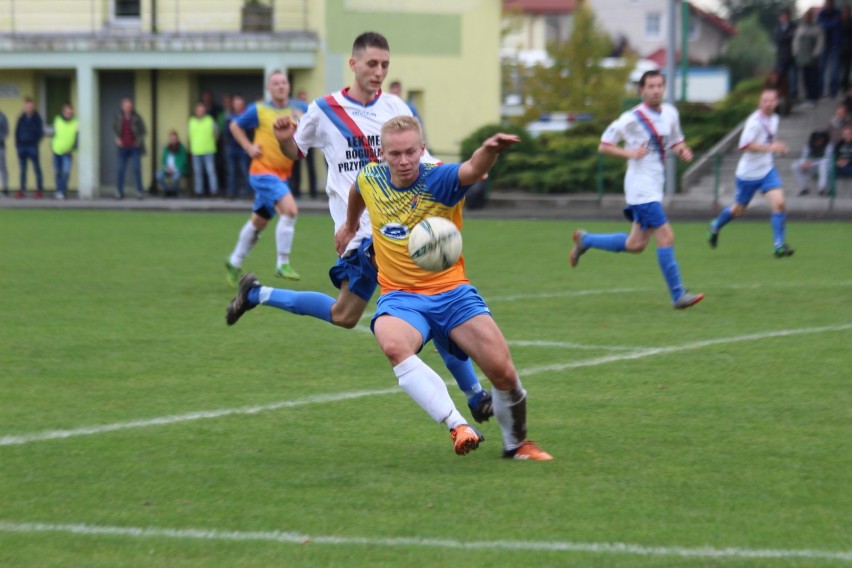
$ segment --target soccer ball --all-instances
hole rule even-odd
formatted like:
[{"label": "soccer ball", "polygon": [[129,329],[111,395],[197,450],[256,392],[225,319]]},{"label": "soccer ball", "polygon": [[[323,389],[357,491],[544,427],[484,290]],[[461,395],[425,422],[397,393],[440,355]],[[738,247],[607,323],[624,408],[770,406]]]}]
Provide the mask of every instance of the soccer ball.
[{"label": "soccer ball", "polygon": [[414,262],[423,269],[430,271],[441,271],[447,269],[456,263],[462,251],[462,235],[454,223],[447,218],[431,217],[424,219],[415,225],[411,232],[408,242],[409,255]]}]

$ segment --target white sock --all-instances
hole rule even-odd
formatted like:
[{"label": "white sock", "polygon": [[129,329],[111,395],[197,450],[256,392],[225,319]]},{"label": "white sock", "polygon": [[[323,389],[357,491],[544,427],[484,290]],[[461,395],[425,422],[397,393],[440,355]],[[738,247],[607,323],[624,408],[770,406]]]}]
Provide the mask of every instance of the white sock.
[{"label": "white sock", "polygon": [[444,382],[439,375],[414,354],[404,361],[397,365],[393,369],[401,388],[438,423],[445,423],[450,430],[468,423],[454,405]]},{"label": "white sock", "polygon": [[243,262],[250,252],[258,240],[260,235],[260,230],[257,229],[249,219],[243,227],[239,234],[236,246],[229,259],[229,263],[233,266],[238,268],[242,267]]},{"label": "white sock", "polygon": [[517,448],[525,441],[527,436],[526,421],[526,392],[518,379],[517,387],[509,392],[492,388],[494,415],[500,425],[505,450],[511,450]]},{"label": "white sock", "polygon": [[289,264],[289,257],[294,236],[296,219],[295,217],[280,216],[276,228],[276,244],[278,260],[278,266],[285,264]]}]

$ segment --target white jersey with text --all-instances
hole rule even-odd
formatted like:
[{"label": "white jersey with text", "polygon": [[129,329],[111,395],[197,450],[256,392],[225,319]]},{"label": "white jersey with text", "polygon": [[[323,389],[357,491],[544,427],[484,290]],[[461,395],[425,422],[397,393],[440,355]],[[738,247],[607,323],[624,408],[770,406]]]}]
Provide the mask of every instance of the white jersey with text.
[{"label": "white jersey with text", "polygon": [[774,160],[771,152],[756,152],[744,150],[749,144],[769,145],[776,139],[779,123],[779,117],[776,113],[768,117],[758,109],[748,117],[739,140],[739,148],[742,153],[735,173],[736,177],[745,180],[754,180],[764,178],[774,166]]},{"label": "white jersey with text", "polygon": [[[381,127],[387,120],[401,115],[412,116],[411,110],[402,99],[394,95],[381,92],[369,103],[365,105],[349,97],[347,89],[318,98],[310,104],[307,112],[299,122],[295,135],[295,141],[303,158],[311,146],[322,149],[328,166],[326,190],[329,200],[329,210],[335,225],[335,232],[345,223],[350,189],[354,183],[360,169],[368,163],[381,161]],[[357,249],[362,240],[371,235],[371,225],[367,211],[362,216],[359,229],[346,250]]]},{"label": "white jersey with text", "polygon": [[664,102],[658,112],[643,103],[624,113],[607,128],[601,138],[602,144],[617,145],[624,141],[624,149],[633,150],[643,146],[649,150],[648,154],[640,159],[629,159],[624,184],[625,200],[628,205],[636,205],[663,200],[665,177],[665,162],[668,150],[684,141],[677,108]]}]

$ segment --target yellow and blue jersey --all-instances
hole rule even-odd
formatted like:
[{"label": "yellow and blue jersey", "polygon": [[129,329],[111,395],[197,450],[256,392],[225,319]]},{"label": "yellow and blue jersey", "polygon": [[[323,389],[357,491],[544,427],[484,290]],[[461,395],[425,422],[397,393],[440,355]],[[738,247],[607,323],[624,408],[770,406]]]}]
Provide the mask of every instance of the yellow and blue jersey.
[{"label": "yellow and blue jersey", "polygon": [[460,186],[458,176],[459,164],[420,164],[420,172],[415,182],[404,188],[399,188],[391,184],[389,167],[384,163],[371,163],[361,169],[356,180],[356,189],[364,200],[371,220],[376,262],[379,268],[378,280],[383,294],[393,291],[402,291],[430,295],[438,294],[469,283],[465,273],[463,256],[450,268],[437,272],[424,270],[412,261],[408,253],[408,241],[412,228],[426,217],[443,217],[452,220],[460,230],[462,226],[462,207],[467,186]]},{"label": "yellow and blue jersey", "polygon": [[238,126],[245,130],[255,129],[253,142],[261,147],[261,155],[252,159],[249,171],[250,175],[273,175],[283,180],[288,180],[292,173],[293,161],[288,158],[280,151],[278,142],[274,134],[273,125],[277,118],[283,116],[290,116],[298,121],[302,115],[301,111],[292,105],[285,107],[277,107],[269,103],[252,103],[244,113],[235,119]]}]

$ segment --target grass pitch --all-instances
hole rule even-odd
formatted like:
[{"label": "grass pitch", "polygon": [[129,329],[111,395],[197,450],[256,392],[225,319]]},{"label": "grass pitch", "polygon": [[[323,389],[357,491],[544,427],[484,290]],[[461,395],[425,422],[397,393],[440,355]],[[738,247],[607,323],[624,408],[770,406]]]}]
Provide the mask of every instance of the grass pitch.
[{"label": "grass pitch", "polygon": [[[246,216],[230,214],[0,210],[2,312],[0,337],[0,567],[85,566],[831,566],[852,564],[852,382],[852,261],[852,223],[789,223],[789,240],[797,249],[793,258],[774,259],[768,220],[737,221],[723,230],[718,250],[708,250],[704,223],[675,223],[677,256],[686,285],[707,298],[689,311],[673,311],[652,248],[639,256],[590,251],[572,271],[566,259],[575,222],[468,219],[464,230],[468,274],[488,302],[509,343],[529,397],[530,435],[556,457],[552,463],[519,463],[500,459],[500,433],[494,421],[484,424],[485,443],[463,459],[453,453],[448,434],[396,388],[395,377],[365,326],[348,331],[261,306],[228,329],[223,313],[234,292],[225,285],[223,263]],[[274,280],[274,234],[268,230],[246,264],[265,283],[336,294],[326,275],[334,257],[330,219],[303,215],[298,222],[292,262],[304,279],[296,284]],[[584,229],[608,232],[626,230],[625,223],[586,223]],[[430,345],[421,356],[449,380]],[[451,385],[453,399],[465,410],[464,397]]]}]

